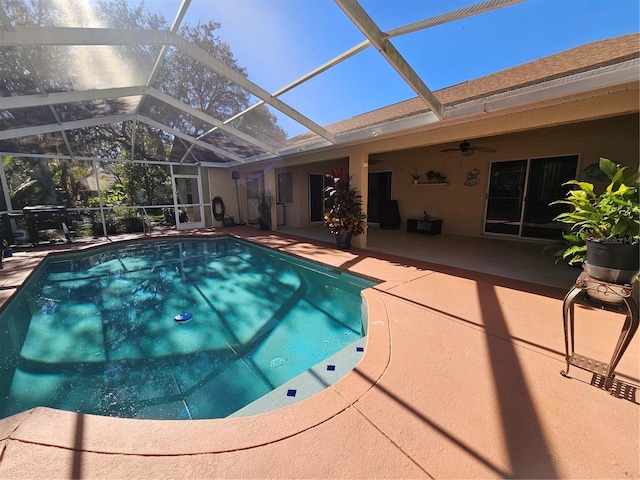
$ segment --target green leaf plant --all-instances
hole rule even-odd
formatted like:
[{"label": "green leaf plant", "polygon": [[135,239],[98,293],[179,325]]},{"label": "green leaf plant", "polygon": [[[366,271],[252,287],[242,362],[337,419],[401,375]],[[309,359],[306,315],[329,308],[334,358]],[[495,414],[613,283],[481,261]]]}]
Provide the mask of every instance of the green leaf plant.
[{"label": "green leaf plant", "polygon": [[596,194],[594,184],[575,180],[568,181],[563,185],[573,185],[578,187],[568,192],[565,199],[555,201],[550,204],[563,204],[571,206],[571,210],[558,215],[554,220],[570,225],[570,231],[562,235],[568,244],[561,256],[571,265],[583,263],[586,259],[586,239],[594,239],[609,243],[627,243],[637,245],[640,241],[640,208],[638,186],[639,171],[624,179],[626,166],[618,165],[606,158],[600,158],[599,167],[610,179],[610,183],[602,193]]},{"label": "green leaf plant", "polygon": [[331,173],[325,176],[333,181],[323,190],[327,194],[331,207],[329,211],[324,217],[324,226],[329,227],[332,234],[338,234],[344,232],[351,232],[354,236],[359,235],[364,233],[366,226],[366,215],[362,211],[362,203],[361,196],[350,184],[353,177],[346,175],[343,167],[333,168]]}]

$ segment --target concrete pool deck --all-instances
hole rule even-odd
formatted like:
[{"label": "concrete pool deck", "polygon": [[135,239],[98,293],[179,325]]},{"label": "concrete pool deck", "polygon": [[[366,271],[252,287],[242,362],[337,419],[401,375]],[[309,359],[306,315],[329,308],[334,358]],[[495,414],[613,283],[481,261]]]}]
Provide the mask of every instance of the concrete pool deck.
[{"label": "concrete pool deck", "polygon": [[[37,408],[0,421],[0,478],[640,478],[640,411],[637,395],[630,399],[617,398],[590,384],[592,375],[571,366],[569,379],[558,373],[565,368],[561,304],[566,289],[359,249],[341,252],[322,242],[245,227],[232,227],[226,233],[382,281],[363,293],[369,314],[369,333],[363,359],[349,374],[319,394],[278,410],[250,417],[187,421],[126,420]],[[576,352],[608,362],[625,316],[585,302],[576,306]],[[45,254],[68,245],[17,251],[0,269],[0,302],[6,301]],[[633,388],[640,384],[640,341],[636,336],[616,370],[617,379]],[[191,236],[224,234],[225,228],[214,232],[191,232]]]}]

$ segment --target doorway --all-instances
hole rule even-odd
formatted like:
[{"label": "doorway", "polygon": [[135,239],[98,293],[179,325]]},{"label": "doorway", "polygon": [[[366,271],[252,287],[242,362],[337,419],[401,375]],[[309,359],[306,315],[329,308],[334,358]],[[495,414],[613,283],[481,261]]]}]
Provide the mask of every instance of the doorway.
[{"label": "doorway", "polygon": [[578,155],[498,162],[491,163],[490,178],[486,202],[484,233],[502,234],[537,239],[561,239],[564,228],[561,224],[552,220],[563,211],[563,205],[548,205],[553,201],[563,198],[569,189],[562,184],[576,177],[578,161]]},{"label": "doorway", "polygon": [[380,223],[380,219],[382,207],[391,197],[392,172],[388,171],[386,172],[377,172],[368,174],[368,191],[367,214],[367,223]]},{"label": "doorway", "polygon": [[324,189],[327,186],[325,174],[309,173],[309,219],[310,223],[323,221],[325,212],[328,208],[328,205],[326,205]]},{"label": "doorway", "polygon": [[202,194],[201,181],[199,173],[195,175],[177,174],[173,174],[173,166],[171,166],[171,171],[173,178],[174,211],[176,220],[176,228],[180,230],[200,228],[204,228],[205,224],[204,215],[204,207]]},{"label": "doorway", "polygon": [[[368,187],[367,220],[368,223],[379,223],[382,206],[391,198],[392,172],[377,172],[368,174]],[[327,199],[324,192],[328,179],[324,174],[309,173],[309,217],[311,223],[316,222],[323,221],[325,212],[331,207],[327,203]]]}]

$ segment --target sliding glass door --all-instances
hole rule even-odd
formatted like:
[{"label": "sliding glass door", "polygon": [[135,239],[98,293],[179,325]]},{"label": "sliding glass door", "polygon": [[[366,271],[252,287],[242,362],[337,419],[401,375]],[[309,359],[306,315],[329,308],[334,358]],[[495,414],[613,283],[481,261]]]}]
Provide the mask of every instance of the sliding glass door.
[{"label": "sliding glass door", "polygon": [[485,224],[485,233],[496,233],[512,235],[519,235],[521,222],[527,164],[527,160],[514,160],[516,161],[496,162],[491,164],[491,169],[489,187],[487,198]]},{"label": "sliding glass door", "polygon": [[562,225],[552,220],[563,210],[563,206],[549,206],[551,202],[564,197],[568,189],[563,183],[575,177],[578,161],[578,155],[519,160],[492,163],[487,198],[484,232],[542,239],[560,239],[563,231]]},{"label": "sliding glass door", "polygon": [[325,198],[324,189],[326,184],[325,179],[325,175],[323,174],[309,173],[309,219],[310,223],[323,221],[325,212],[328,208],[328,205],[325,205]]},{"label": "sliding glass door", "polygon": [[521,236],[530,238],[553,239],[560,239],[563,231],[563,225],[553,220],[556,216],[568,208],[563,205],[549,206],[551,202],[563,198],[569,189],[563,183],[576,177],[576,173],[578,161],[578,156],[544,158],[531,160],[527,185],[527,189],[524,206],[523,221]]}]

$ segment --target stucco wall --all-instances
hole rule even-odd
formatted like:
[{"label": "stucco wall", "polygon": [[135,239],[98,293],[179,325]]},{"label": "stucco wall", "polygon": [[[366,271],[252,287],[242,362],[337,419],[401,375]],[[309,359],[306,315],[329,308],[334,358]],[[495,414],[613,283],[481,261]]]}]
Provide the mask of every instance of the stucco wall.
[{"label": "stucco wall", "polygon": [[[453,146],[449,143],[426,147],[402,149],[401,139],[398,139],[397,150],[380,153],[371,152],[374,162],[369,162],[369,172],[392,171],[392,197],[398,201],[401,216],[404,224],[407,217],[422,215],[424,209],[431,215],[443,218],[443,233],[477,236],[482,234],[484,217],[485,201],[491,162],[568,155],[579,155],[578,179],[586,179],[584,169],[604,156],[617,163],[629,165],[629,171],[637,171],[640,154],[638,137],[639,127],[638,116],[634,114],[581,123],[474,139],[471,144],[496,148],[497,153],[474,152],[473,156],[463,156],[457,152],[442,154],[440,150]],[[333,165],[348,164],[339,154],[336,159],[296,166],[277,168],[276,173],[288,171],[294,172],[294,203],[287,206],[287,226],[308,226],[308,173],[327,173]],[[446,176],[447,186],[413,186],[411,174],[415,171],[423,175],[420,181],[425,181],[426,173],[430,170],[441,172]],[[477,186],[464,186],[468,172],[473,169],[480,170]]]},{"label": "stucco wall", "polygon": [[348,169],[348,160],[344,158],[339,159],[302,165],[285,167],[276,169],[276,174],[285,173],[289,172],[293,174],[293,202],[284,204],[286,225],[292,227],[301,227],[309,225],[309,175],[314,174],[323,175],[331,171],[331,168],[343,165]]},{"label": "stucco wall", "polygon": [[[604,156],[616,162],[630,166],[630,171],[638,169],[638,117],[631,117],[608,119],[583,124],[544,129],[529,132],[475,140],[474,144],[497,148],[497,153],[474,152],[472,156],[466,157],[456,152],[441,155],[440,148],[417,149],[385,155],[383,163],[369,168],[374,171],[385,163],[394,165],[393,195],[398,201],[402,217],[418,215],[425,209],[432,215],[444,218],[443,232],[465,235],[478,235],[482,234],[486,192],[491,162],[579,154],[578,179],[586,180],[584,169]],[[424,176],[430,170],[442,171],[449,185],[441,186],[413,187],[411,174],[415,169]],[[464,185],[468,172],[475,168],[480,171],[477,186],[469,187]]]},{"label": "stucco wall", "polygon": [[[430,215],[443,218],[443,233],[475,236],[482,235],[484,222],[485,202],[491,162],[569,155],[579,155],[577,179],[586,180],[585,168],[603,156],[615,162],[629,166],[629,171],[637,171],[640,150],[638,113],[529,130],[505,134],[478,135],[483,128],[482,124],[457,125],[442,131],[415,133],[391,139],[350,146],[340,146],[328,151],[264,164],[234,167],[241,175],[238,185],[242,208],[242,219],[247,222],[246,179],[261,174],[261,168],[277,177],[278,173],[293,172],[293,202],[284,205],[287,227],[303,227],[309,225],[309,173],[323,174],[342,164],[348,169],[349,158],[369,158],[368,172],[388,171],[392,173],[392,199],[397,199],[404,228],[407,217],[421,216],[425,209]],[[239,221],[235,185],[231,177],[231,169],[208,169],[209,206],[212,197],[221,196],[225,203],[227,213]],[[442,154],[440,150],[455,146],[464,139],[469,139],[474,145],[496,148],[496,153],[475,152],[472,156],[463,156],[457,152]],[[447,186],[413,186],[411,174],[416,172],[422,175],[420,181],[425,181],[426,173],[431,170],[439,172],[446,176]],[[464,186],[467,175],[473,169],[479,169],[477,186]],[[416,143],[429,140],[434,145],[415,147]],[[503,128],[497,122],[488,130],[495,132]],[[221,222],[213,221],[213,226],[220,226]]]},{"label": "stucco wall", "polygon": [[[239,222],[240,217],[237,206],[235,181],[231,178],[231,170],[216,168],[208,168],[208,189],[209,195],[208,202],[209,206],[204,208],[212,213],[211,200],[218,196],[222,198],[227,215],[234,217],[234,222]],[[242,175],[238,182],[238,192],[241,199],[246,199],[245,177]],[[206,225],[218,226],[222,226],[222,221],[216,221],[211,213],[211,222]]]}]

